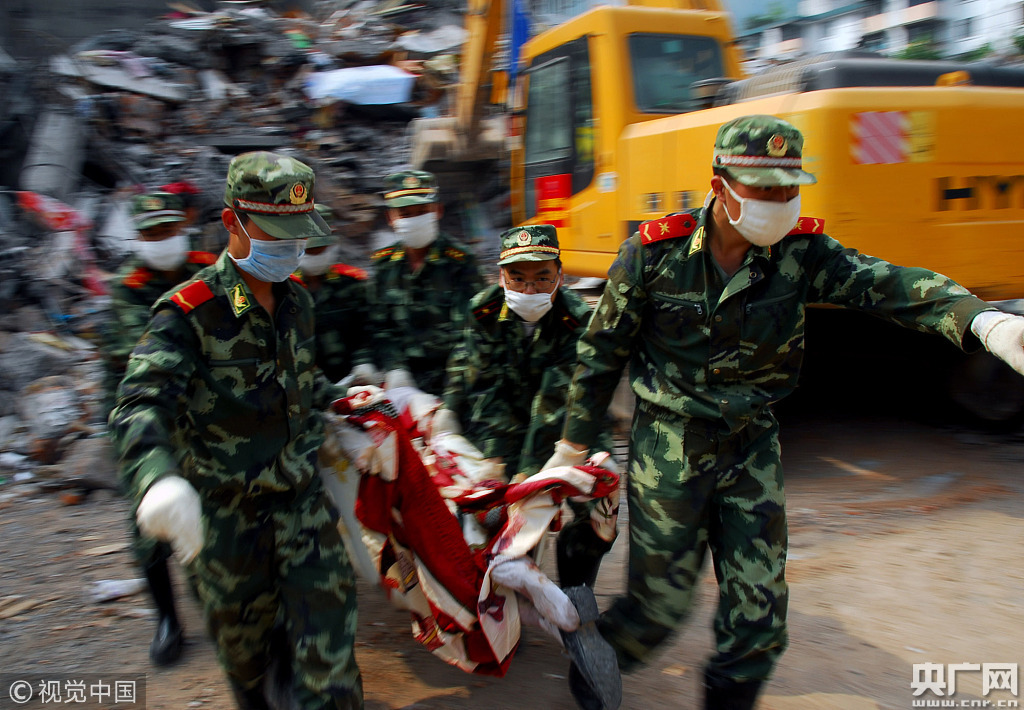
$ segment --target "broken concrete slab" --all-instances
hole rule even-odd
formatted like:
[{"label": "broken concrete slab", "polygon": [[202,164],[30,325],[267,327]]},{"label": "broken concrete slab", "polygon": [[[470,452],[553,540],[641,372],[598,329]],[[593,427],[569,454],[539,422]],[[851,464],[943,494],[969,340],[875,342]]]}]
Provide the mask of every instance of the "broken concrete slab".
[{"label": "broken concrete slab", "polygon": [[467,33],[463,27],[452,25],[447,25],[428,32],[407,32],[398,37],[394,44],[410,52],[431,56],[456,51],[462,46],[466,39]]},{"label": "broken concrete slab", "polygon": [[37,121],[20,178],[20,186],[25,190],[51,196],[65,201],[77,186],[85,155],[86,134],[79,118],[67,112],[51,110],[45,112]]},{"label": "broken concrete slab", "polygon": [[51,464],[61,459],[65,449],[76,437],[68,437],[85,425],[89,414],[74,387],[74,382],[65,376],[40,377],[22,390],[19,402],[19,415],[28,427],[29,455],[35,460],[45,464]]},{"label": "broken concrete slab", "polygon": [[51,342],[42,342],[36,333],[1,333],[0,338],[0,389],[16,393],[21,393],[34,382],[42,378],[55,375],[69,371],[74,364],[82,359],[83,355],[56,347]]},{"label": "broken concrete slab", "polygon": [[150,96],[162,100],[176,103],[185,101],[190,95],[190,90],[186,85],[153,76],[135,76],[122,66],[101,66],[76,60],[66,55],[51,57],[50,70],[57,75],[83,79],[98,86],[113,88]]}]

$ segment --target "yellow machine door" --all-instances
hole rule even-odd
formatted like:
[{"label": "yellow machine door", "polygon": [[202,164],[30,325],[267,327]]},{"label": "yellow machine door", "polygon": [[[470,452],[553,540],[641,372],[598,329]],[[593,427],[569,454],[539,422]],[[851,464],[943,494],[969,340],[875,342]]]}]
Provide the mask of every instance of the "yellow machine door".
[{"label": "yellow machine door", "polygon": [[529,220],[564,227],[570,198],[588,186],[594,178],[593,110],[588,39],[584,36],[560,46],[535,58],[529,71],[524,143],[523,187],[524,195],[523,215],[534,217]]}]

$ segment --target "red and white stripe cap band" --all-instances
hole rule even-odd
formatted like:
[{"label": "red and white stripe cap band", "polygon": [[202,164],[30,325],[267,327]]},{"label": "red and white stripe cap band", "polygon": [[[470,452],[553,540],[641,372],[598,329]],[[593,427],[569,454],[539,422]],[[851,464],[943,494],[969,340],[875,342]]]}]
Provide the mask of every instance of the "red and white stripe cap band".
[{"label": "red and white stripe cap band", "polygon": [[236,198],[233,206],[246,212],[251,212],[260,214],[279,215],[289,215],[309,213],[315,211],[315,203],[311,201],[300,204],[294,204],[286,203],[282,204],[274,203],[255,202]]}]

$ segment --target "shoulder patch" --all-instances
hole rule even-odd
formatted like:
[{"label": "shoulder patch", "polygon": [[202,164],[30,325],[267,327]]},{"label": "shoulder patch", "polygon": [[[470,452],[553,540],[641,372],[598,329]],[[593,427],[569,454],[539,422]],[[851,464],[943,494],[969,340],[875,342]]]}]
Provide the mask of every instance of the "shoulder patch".
[{"label": "shoulder patch", "polygon": [[189,251],[186,262],[194,264],[210,265],[215,263],[217,259],[217,255],[203,251]]},{"label": "shoulder patch", "polygon": [[364,280],[368,278],[368,275],[366,271],[360,268],[353,266],[339,263],[332,266],[329,272],[337,275],[350,277],[359,280]]},{"label": "shoulder patch", "polygon": [[391,256],[395,252],[395,248],[393,246],[389,246],[378,250],[371,255],[371,259],[376,261]]},{"label": "shoulder patch", "polygon": [[181,308],[184,313],[188,313],[198,306],[214,297],[213,293],[205,282],[200,280],[192,282],[180,289],[170,297],[170,300]]},{"label": "shoulder patch", "polygon": [[153,272],[145,267],[138,267],[129,274],[123,279],[123,284],[127,287],[133,289],[138,289],[144,287],[153,277]]},{"label": "shoulder patch", "polygon": [[807,234],[824,234],[824,219],[808,217],[799,217],[796,226],[786,235]]},{"label": "shoulder patch", "polygon": [[289,275],[289,279],[293,281],[301,286],[305,288],[306,285],[302,278],[298,274],[292,273],[294,274]]},{"label": "shoulder patch", "polygon": [[474,317],[479,321],[500,310],[503,299],[501,298],[495,298],[473,310]]},{"label": "shoulder patch", "polygon": [[645,222],[640,225],[639,230],[642,244],[646,245],[660,240],[690,236],[696,227],[697,221],[695,217],[689,214],[673,214],[662,218]]},{"label": "shoulder patch", "polygon": [[459,249],[452,247],[447,247],[444,252],[445,255],[452,259],[460,262],[464,260],[466,256],[465,252]]}]

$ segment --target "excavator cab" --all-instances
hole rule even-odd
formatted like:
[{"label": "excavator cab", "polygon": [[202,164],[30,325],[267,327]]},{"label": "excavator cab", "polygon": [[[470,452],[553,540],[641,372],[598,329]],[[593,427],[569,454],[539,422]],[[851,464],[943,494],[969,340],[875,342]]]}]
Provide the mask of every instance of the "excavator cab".
[{"label": "excavator cab", "polygon": [[[738,53],[733,45],[725,13],[631,5],[623,7],[603,6],[591,10],[532,39],[524,49],[525,70],[516,93],[515,115],[522,118],[522,141],[511,149],[512,221],[517,224],[548,223],[558,227],[566,274],[603,277],[619,244],[628,237],[628,220],[613,195],[625,189],[632,178],[619,164],[619,142],[625,131],[655,120],[685,114],[708,106],[728,77],[741,77]],[[666,203],[664,193],[653,193],[644,208],[668,213],[682,205]],[[649,166],[650,173],[663,171],[670,160]]]}]

